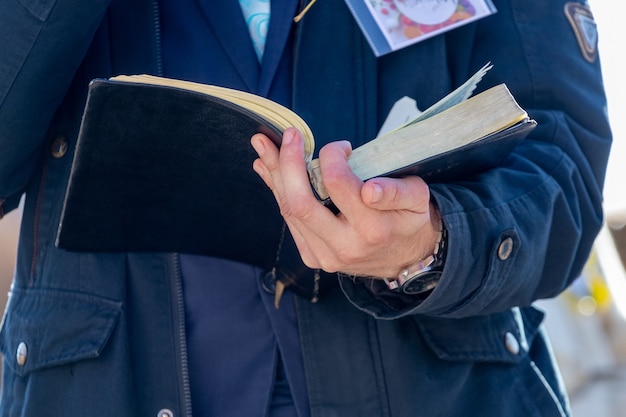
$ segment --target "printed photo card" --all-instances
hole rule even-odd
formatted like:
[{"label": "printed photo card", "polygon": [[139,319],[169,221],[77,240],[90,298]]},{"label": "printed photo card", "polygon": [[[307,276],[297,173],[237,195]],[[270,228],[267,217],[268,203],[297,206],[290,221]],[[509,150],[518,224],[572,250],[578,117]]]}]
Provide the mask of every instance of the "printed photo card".
[{"label": "printed photo card", "polygon": [[377,57],[416,43],[495,13],[496,9],[490,0],[345,0]]}]

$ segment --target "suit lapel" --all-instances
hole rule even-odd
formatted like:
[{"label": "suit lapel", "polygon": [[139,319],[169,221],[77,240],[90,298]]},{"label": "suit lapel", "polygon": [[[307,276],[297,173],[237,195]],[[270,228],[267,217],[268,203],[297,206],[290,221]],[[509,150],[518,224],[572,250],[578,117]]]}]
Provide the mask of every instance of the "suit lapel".
[{"label": "suit lapel", "polygon": [[196,0],[214,31],[217,39],[222,45],[232,63],[250,91],[265,96],[269,91],[288,39],[296,9],[299,0],[271,0],[271,13],[270,24],[262,64],[260,68],[240,7],[237,0]]},{"label": "suit lapel", "polygon": [[291,30],[298,0],[271,0],[271,11],[270,26],[268,32],[263,58],[261,76],[258,86],[258,94],[263,95],[267,95],[275,75]]},{"label": "suit lapel", "polygon": [[196,0],[206,17],[218,40],[222,45],[232,64],[242,78],[249,91],[255,92],[258,88],[259,76],[259,64],[251,42],[249,33],[247,28],[239,5],[237,0]]}]

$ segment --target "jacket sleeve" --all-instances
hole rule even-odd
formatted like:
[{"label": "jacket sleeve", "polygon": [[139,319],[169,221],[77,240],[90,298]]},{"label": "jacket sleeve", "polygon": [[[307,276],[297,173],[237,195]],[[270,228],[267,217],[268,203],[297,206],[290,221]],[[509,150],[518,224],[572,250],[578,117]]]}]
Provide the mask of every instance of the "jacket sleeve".
[{"label": "jacket sleeve", "polygon": [[498,13],[478,22],[470,67],[477,68],[490,60],[494,65],[489,80],[493,83],[505,82],[521,104],[538,123],[538,127],[516,149],[503,166],[462,182],[447,184],[431,184],[432,195],[440,209],[448,232],[448,253],[443,275],[438,285],[428,296],[418,299],[377,296],[368,288],[373,283],[365,280],[355,284],[344,278],[340,282],[348,298],[360,308],[380,318],[393,318],[411,314],[424,314],[443,317],[460,317],[487,314],[516,306],[526,306],[538,299],[555,296],[569,285],[580,273],[603,221],[602,190],[611,140],[599,59],[593,55],[595,44],[580,43],[595,37],[593,20],[585,4],[576,2],[576,10],[581,14],[572,20],[586,23],[586,28],[577,27],[566,17],[566,3],[562,1],[495,1]]},{"label": "jacket sleeve", "polygon": [[0,0],[0,218],[9,211],[17,206],[20,196],[38,161],[45,134],[53,115],[66,92],[110,0]]}]

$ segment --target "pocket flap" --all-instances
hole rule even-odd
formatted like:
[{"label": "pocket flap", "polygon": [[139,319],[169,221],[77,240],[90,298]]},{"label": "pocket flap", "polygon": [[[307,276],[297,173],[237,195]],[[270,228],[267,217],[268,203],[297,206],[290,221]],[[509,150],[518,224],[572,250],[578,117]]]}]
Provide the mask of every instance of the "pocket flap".
[{"label": "pocket flap", "polygon": [[415,321],[421,330],[424,338],[428,345],[439,358],[452,361],[483,361],[513,363],[519,362],[525,355],[536,334],[544,314],[534,308],[514,309],[488,315],[459,318],[415,317]]},{"label": "pocket flap", "polygon": [[95,357],[100,354],[110,336],[122,309],[121,302],[81,293],[50,290],[31,290],[15,289],[10,292],[7,311],[0,335],[0,347],[7,363],[21,376],[38,369]]}]

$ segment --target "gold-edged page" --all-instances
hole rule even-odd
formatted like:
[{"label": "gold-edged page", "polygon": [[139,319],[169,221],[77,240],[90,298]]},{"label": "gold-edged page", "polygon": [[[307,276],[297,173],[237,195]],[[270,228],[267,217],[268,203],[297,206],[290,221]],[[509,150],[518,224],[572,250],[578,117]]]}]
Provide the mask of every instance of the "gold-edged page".
[{"label": "gold-edged page", "polygon": [[188,81],[156,76],[145,74],[138,75],[120,75],[109,78],[114,81],[130,82],[165,86],[189,90],[205,94],[226,100],[245,108],[257,114],[266,119],[283,131],[290,127],[294,127],[302,132],[305,142],[305,154],[309,160],[313,154],[315,145],[313,133],[307,124],[301,117],[291,110],[273,101],[257,95],[233,89]]},{"label": "gold-edged page", "polygon": [[376,177],[425,159],[455,149],[512,126],[528,117],[526,111],[520,107],[504,83],[493,87],[429,118],[379,137],[353,150],[348,162],[356,176],[362,179]]}]

